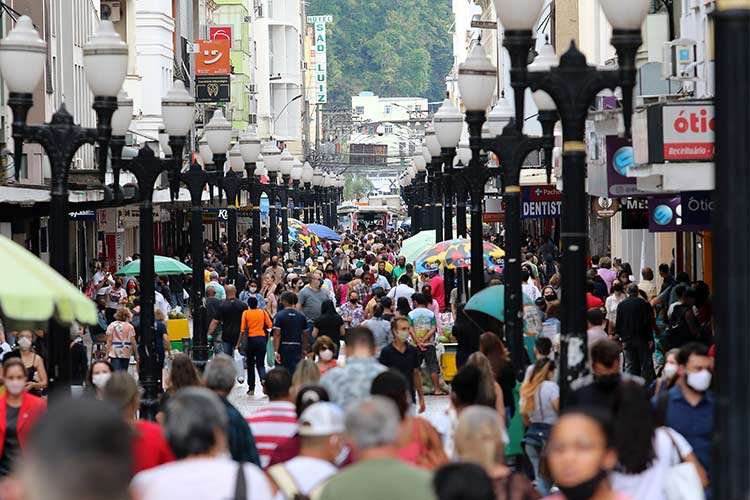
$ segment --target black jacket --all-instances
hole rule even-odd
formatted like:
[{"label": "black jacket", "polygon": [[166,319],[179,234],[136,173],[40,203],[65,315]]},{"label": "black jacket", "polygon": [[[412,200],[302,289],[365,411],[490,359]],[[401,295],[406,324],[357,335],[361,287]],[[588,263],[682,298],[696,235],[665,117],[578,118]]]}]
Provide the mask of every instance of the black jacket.
[{"label": "black jacket", "polygon": [[651,318],[651,307],[646,301],[639,297],[628,297],[618,305],[617,312],[617,319],[615,327],[615,335],[619,336],[625,344],[636,345],[643,345],[649,342],[653,341],[653,334]]}]

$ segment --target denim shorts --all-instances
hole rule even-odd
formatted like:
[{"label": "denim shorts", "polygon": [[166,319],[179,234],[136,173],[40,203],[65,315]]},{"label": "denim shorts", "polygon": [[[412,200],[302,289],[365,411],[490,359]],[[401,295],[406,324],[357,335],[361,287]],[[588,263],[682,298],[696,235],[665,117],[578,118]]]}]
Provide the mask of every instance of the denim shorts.
[{"label": "denim shorts", "polygon": [[440,374],[440,369],[436,353],[436,347],[433,345],[427,345],[425,351],[419,351],[420,355],[420,361],[424,361],[428,370],[432,374]]}]

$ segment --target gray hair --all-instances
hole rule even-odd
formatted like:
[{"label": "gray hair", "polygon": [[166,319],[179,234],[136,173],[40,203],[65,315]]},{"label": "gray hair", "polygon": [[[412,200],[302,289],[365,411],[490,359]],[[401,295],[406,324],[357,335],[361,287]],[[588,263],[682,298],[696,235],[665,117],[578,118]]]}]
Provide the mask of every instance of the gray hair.
[{"label": "gray hair", "polygon": [[211,280],[218,280],[219,278],[219,274],[215,271],[214,271],[209,274],[210,281]]},{"label": "gray hair", "polygon": [[207,388],[212,390],[229,393],[235,385],[236,369],[233,359],[226,354],[222,353],[214,357],[206,366],[203,377],[204,383]]},{"label": "gray hair", "polygon": [[498,457],[502,456],[503,446],[508,440],[505,428],[496,410],[485,406],[474,405],[464,409],[459,416],[454,438],[459,458],[463,461],[477,463],[486,468],[490,468],[498,463]]},{"label": "gray hair", "polygon": [[400,422],[400,416],[396,405],[391,399],[381,396],[373,396],[350,407],[347,412],[345,422],[347,432],[359,450],[365,450],[395,444],[398,438]]},{"label": "gray hair", "polygon": [[163,427],[165,436],[176,457],[182,459],[191,456],[206,454],[212,450],[217,444],[216,435],[217,430],[223,433],[228,423],[228,417],[225,407],[217,395],[205,388],[191,386],[179,390],[169,401],[166,408]]}]

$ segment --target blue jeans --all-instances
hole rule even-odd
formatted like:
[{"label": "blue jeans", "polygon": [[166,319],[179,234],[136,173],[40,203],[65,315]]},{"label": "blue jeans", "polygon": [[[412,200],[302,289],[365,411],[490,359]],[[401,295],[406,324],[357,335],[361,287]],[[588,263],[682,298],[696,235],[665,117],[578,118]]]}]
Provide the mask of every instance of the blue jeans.
[{"label": "blue jeans", "polygon": [[127,371],[129,367],[130,362],[130,358],[111,358],[109,359],[115,371]]},{"label": "blue jeans", "polygon": [[247,370],[247,375],[248,387],[250,391],[254,390],[255,384],[255,371],[257,370],[261,383],[263,383],[266,376],[265,365],[265,361],[267,345],[267,341],[265,336],[248,337],[246,350]]},{"label": "blue jeans", "polygon": [[302,349],[301,344],[282,344],[279,347],[278,351],[281,359],[281,365],[287,369],[293,375],[297,365],[302,360]]},{"label": "blue jeans", "polygon": [[526,443],[524,446],[526,453],[532,464],[536,481],[536,489],[542,497],[547,496],[551,487],[551,483],[540,476],[539,468],[541,453],[541,449],[537,446]]},{"label": "blue jeans", "polygon": [[222,341],[221,344],[221,348],[223,353],[229,355],[227,356],[233,357],[234,355],[234,349],[236,344],[234,343]]}]

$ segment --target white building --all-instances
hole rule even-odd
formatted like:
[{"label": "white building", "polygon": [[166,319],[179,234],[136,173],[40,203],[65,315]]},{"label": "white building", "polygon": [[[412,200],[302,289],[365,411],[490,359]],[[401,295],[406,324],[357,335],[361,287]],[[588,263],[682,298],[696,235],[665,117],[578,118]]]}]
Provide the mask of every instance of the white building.
[{"label": "white building", "polygon": [[352,111],[354,120],[366,123],[379,123],[385,126],[400,123],[406,123],[410,121],[425,120],[428,115],[428,99],[419,97],[380,97],[371,92],[366,91],[352,97]]}]

